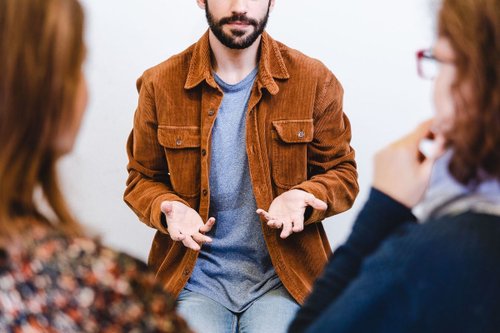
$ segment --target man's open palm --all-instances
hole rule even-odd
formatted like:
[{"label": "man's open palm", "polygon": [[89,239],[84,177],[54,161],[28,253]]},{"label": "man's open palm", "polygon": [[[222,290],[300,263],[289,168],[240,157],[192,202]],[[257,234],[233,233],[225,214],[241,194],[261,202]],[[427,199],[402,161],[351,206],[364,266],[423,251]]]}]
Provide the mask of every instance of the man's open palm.
[{"label": "man's open palm", "polygon": [[262,216],[268,221],[267,223],[270,227],[282,230],[280,237],[284,239],[291,235],[293,233],[301,232],[304,227],[304,215],[306,207],[310,206],[315,209],[323,210],[327,210],[327,204],[310,193],[300,190],[291,190],[286,192],[285,192],[274,199],[268,211],[261,209],[257,209],[257,213]]},{"label": "man's open palm", "polygon": [[165,215],[169,234],[173,241],[180,241],[188,248],[198,251],[200,250],[203,243],[210,243],[213,239],[203,234],[211,230],[216,220],[212,217],[204,224],[199,214],[193,209],[178,201],[163,201],[161,204],[161,210]]}]

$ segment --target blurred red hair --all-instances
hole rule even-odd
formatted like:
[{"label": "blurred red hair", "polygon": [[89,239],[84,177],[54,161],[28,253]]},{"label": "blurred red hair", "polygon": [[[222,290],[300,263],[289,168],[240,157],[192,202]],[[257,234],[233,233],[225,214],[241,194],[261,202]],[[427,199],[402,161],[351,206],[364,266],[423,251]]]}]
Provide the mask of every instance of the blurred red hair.
[{"label": "blurred red hair", "polygon": [[80,227],[69,212],[60,190],[57,179],[56,162],[59,156],[54,144],[60,129],[74,119],[76,94],[81,78],[81,68],[84,57],[83,27],[84,23],[83,11],[77,0],[1,0],[0,5],[0,214],[0,225],[1,235],[7,235],[15,229],[15,219],[30,217],[45,220],[35,202],[34,195],[36,189],[41,188],[45,198],[57,218],[57,227],[71,233],[80,233]]},{"label": "blurred red hair", "polygon": [[449,166],[451,174],[461,183],[472,185],[482,180],[485,176],[500,179],[500,21],[500,0],[444,0],[439,14],[438,25],[438,36],[447,38],[450,42],[455,53],[457,77],[452,89],[456,105],[456,116],[453,128],[447,136],[454,153]]}]

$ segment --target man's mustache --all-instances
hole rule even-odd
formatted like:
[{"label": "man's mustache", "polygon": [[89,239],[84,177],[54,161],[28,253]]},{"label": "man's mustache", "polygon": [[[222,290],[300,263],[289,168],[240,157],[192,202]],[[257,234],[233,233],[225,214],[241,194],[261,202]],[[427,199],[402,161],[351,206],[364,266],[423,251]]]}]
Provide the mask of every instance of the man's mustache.
[{"label": "man's mustache", "polygon": [[240,22],[244,24],[252,25],[256,27],[259,23],[254,19],[249,18],[244,14],[235,14],[234,16],[222,18],[219,22],[219,25],[230,24],[234,22]]}]

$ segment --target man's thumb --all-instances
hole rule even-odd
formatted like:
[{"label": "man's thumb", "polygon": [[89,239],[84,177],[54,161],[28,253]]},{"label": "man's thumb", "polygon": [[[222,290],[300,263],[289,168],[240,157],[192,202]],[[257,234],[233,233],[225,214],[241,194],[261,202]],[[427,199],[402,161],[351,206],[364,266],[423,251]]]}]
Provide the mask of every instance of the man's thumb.
[{"label": "man's thumb", "polygon": [[170,215],[172,213],[173,209],[172,203],[169,201],[163,201],[161,205],[161,211],[166,215]]},{"label": "man's thumb", "polygon": [[306,204],[310,206],[315,209],[321,210],[325,210],[328,208],[327,204],[323,201],[313,196],[310,197],[306,199]]}]

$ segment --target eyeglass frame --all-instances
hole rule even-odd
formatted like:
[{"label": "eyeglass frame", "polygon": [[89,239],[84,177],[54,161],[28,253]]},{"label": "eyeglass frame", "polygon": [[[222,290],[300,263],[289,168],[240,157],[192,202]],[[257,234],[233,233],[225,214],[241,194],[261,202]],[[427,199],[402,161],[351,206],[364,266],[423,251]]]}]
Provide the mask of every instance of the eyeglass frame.
[{"label": "eyeglass frame", "polygon": [[434,55],[432,51],[432,49],[421,49],[416,52],[417,68],[417,72],[420,78],[425,79],[433,79],[433,77],[427,77],[424,72],[422,68],[422,60],[425,59],[431,60],[439,63],[440,61]]},{"label": "eyeglass frame", "polygon": [[433,80],[436,77],[430,77],[426,76],[422,68],[422,60],[425,59],[433,61],[437,63],[438,64],[453,64],[453,61],[447,61],[439,59],[435,56],[432,50],[433,49],[421,49],[416,52],[417,68],[417,72],[419,76],[423,79]]}]

